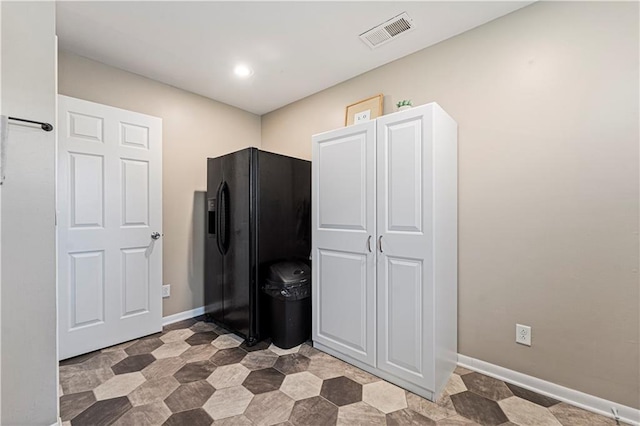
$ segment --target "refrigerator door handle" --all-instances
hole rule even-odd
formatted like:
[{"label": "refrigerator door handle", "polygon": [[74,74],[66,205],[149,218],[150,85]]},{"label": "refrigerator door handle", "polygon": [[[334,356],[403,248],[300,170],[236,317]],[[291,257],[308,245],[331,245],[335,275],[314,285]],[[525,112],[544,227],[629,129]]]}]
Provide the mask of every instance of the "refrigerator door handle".
[{"label": "refrigerator door handle", "polygon": [[229,246],[229,190],[226,181],[223,181],[218,191],[218,214],[217,243],[219,251],[223,256],[227,253]]},{"label": "refrigerator door handle", "polygon": [[221,243],[221,220],[222,212],[221,207],[222,199],[221,201],[222,193],[222,189],[224,184],[223,180],[218,187],[216,194],[216,221],[215,228],[216,238],[216,242],[218,249],[221,254],[224,254]]}]

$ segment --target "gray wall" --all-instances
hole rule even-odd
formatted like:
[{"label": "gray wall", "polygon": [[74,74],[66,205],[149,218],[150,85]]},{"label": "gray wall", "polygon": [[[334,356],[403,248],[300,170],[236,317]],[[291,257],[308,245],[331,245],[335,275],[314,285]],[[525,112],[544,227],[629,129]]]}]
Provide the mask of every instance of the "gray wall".
[{"label": "gray wall", "polygon": [[[2,291],[1,280],[2,275],[1,262],[2,255],[1,246],[2,246],[1,241],[2,237],[1,226],[2,222],[1,217],[2,205],[1,201],[2,197],[2,188],[0,185],[0,358],[2,353],[1,312],[2,299],[1,296]],[[0,115],[3,111],[2,106],[2,59],[1,50],[0,51]],[[2,419],[2,399],[1,395],[2,391],[2,373],[1,358],[0,361],[0,423]],[[0,49],[1,49],[2,37],[2,7],[0,3]]]},{"label": "gray wall", "polygon": [[206,186],[206,158],[219,156],[250,146],[260,146],[260,120],[259,116],[189,92],[64,51],[59,52],[59,93],[66,95],[163,118],[163,230],[164,234],[163,271],[163,282],[171,285],[171,297],[163,300],[163,316],[202,307],[204,303],[204,206]]},{"label": "gray wall", "polygon": [[[1,292],[1,363],[2,387],[1,392],[2,416],[0,423],[4,425],[51,425],[57,421],[57,388],[55,249],[55,196],[54,179],[55,135],[33,126],[10,125],[6,167],[6,179],[1,191]],[[55,123],[55,2],[2,2],[2,71],[1,75],[2,114]]]},{"label": "gray wall", "polygon": [[[460,353],[636,408],[640,407],[640,391],[638,243],[639,191],[638,143],[639,139],[639,31],[637,2],[540,2],[292,104],[262,117],[262,149],[310,159],[312,134],[344,126],[344,106],[381,92],[385,94],[384,111],[391,112],[397,100],[412,99],[415,105],[436,101],[459,122],[459,349]],[[533,346],[529,348],[515,344],[515,322],[532,325]]]}]

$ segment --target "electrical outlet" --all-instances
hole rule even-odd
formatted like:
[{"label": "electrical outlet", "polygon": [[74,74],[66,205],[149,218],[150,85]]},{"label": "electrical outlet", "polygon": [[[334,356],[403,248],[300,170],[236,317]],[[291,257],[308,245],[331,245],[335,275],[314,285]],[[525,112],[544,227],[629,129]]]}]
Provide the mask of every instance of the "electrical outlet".
[{"label": "electrical outlet", "polygon": [[526,325],[516,324],[516,343],[523,344],[521,345],[531,346],[531,327]]},{"label": "electrical outlet", "polygon": [[162,286],[162,296],[163,298],[167,298],[170,297],[170,284],[168,284]]}]

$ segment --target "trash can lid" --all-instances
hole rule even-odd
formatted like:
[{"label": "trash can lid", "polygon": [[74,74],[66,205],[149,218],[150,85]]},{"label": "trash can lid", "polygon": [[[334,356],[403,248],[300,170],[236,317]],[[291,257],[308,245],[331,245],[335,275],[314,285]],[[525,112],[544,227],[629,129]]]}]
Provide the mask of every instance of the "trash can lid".
[{"label": "trash can lid", "polygon": [[308,265],[300,261],[285,261],[276,263],[270,266],[267,278],[268,282],[272,283],[293,284],[297,284],[308,280],[310,275],[310,269]]}]

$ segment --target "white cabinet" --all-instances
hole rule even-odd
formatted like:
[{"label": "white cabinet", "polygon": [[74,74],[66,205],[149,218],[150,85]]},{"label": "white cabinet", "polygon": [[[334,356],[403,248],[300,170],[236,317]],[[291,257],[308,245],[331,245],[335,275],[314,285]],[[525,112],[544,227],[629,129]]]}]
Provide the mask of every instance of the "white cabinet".
[{"label": "white cabinet", "polygon": [[434,399],[444,387],[457,362],[457,124],[436,103],[384,116],[373,121],[313,136],[312,188],[313,270],[313,340],[316,347],[430,399]]},{"label": "white cabinet", "polygon": [[313,245],[313,255],[314,281],[323,284],[313,286],[312,300],[323,300],[313,306],[313,331],[314,339],[367,365],[375,365],[376,299],[375,277],[376,271],[374,247],[375,223],[375,147],[375,121],[364,124],[345,128],[314,138],[312,167]]}]

